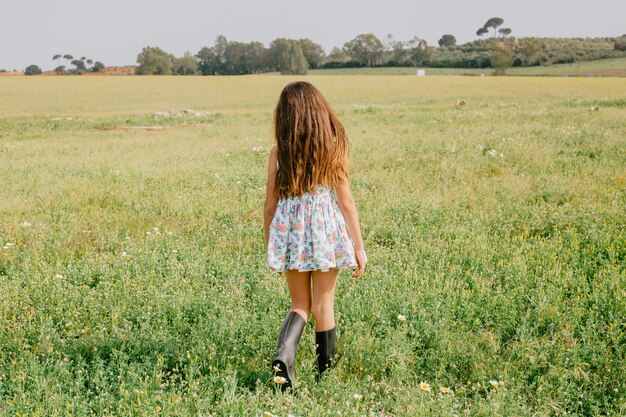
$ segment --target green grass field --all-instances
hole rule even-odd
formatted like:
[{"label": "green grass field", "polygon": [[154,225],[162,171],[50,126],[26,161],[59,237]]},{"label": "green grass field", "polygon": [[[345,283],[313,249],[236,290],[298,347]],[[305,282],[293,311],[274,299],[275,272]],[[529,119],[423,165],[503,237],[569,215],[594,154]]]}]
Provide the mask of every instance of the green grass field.
[{"label": "green grass field", "polygon": [[[250,416],[506,416],[622,416],[626,414],[626,95],[626,79],[498,77],[309,77],[335,105],[351,139],[352,187],[360,213],[369,262],[365,277],[356,282],[343,270],[336,293],[339,363],[316,384],[313,321],[308,322],[298,351],[298,395],[281,395],[272,385],[270,366],[278,332],[289,305],[285,279],[265,267],[262,216],[267,155],[272,142],[272,109],[284,84],[297,78],[272,76],[243,77],[0,77],[0,416]],[[211,114],[154,115],[187,108]]]},{"label": "green grass field", "polygon": [[[561,76],[584,77],[592,76],[595,77],[621,77],[626,76],[626,58],[616,58],[569,64],[558,64],[547,66],[525,67],[515,67],[507,70],[507,75],[522,76]],[[328,69],[312,70],[308,72],[312,75],[416,75],[416,68],[397,68],[389,67],[387,68],[350,68]],[[480,69],[458,68],[425,68],[427,75],[470,75],[479,76],[483,74],[486,76],[492,75],[493,70],[489,68]]]}]

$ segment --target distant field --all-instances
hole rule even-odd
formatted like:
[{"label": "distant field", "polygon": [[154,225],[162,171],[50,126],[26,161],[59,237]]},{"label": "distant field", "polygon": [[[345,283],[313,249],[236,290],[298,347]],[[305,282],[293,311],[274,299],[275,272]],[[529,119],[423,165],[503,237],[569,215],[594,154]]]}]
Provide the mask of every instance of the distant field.
[{"label": "distant field", "polygon": [[[613,76],[617,77],[626,76],[626,58],[618,58],[572,64],[560,64],[549,66],[527,67],[518,67],[507,69],[507,75],[526,76],[590,76]],[[416,68],[343,68],[341,69],[333,69],[311,70],[308,72],[313,75],[416,75]],[[492,70],[488,68],[482,69],[440,68],[425,68],[427,75],[492,75]]]},{"label": "distant field", "polygon": [[[439,77],[373,76],[125,77],[0,77],[0,417],[109,416],[309,416],[440,417],[449,416],[626,416],[626,99],[626,78]],[[316,384],[313,319],[306,327],[297,356],[298,394],[286,397],[274,390],[270,365],[280,327],[289,306],[285,279],[266,268],[262,216],[268,152],[272,144],[272,111],[283,85],[300,78],[314,82],[335,106],[351,140],[350,170],[369,260],[365,276],[358,282],[342,271],[336,294],[339,362]]]}]

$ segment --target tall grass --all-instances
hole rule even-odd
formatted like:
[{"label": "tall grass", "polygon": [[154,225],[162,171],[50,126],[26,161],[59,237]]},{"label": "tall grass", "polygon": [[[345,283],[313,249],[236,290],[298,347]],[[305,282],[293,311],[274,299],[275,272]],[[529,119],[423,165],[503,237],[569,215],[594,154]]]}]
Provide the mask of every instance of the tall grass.
[{"label": "tall grass", "polygon": [[[506,78],[310,77],[336,107],[351,139],[351,173],[370,263],[365,276],[356,282],[342,271],[336,295],[339,362],[316,384],[313,321],[308,322],[297,354],[298,394],[282,395],[272,387],[270,364],[280,326],[290,304],[284,278],[265,267],[261,216],[268,151],[272,143],[271,111],[287,76],[203,78],[173,77],[0,79],[0,351],[0,416],[254,416],[269,413],[281,416],[481,416],[626,415],[626,242],[624,209],[626,201],[626,126],[622,107],[626,80]],[[158,116],[154,113],[187,107],[211,114]],[[165,126],[162,130],[136,129],[132,126]]]}]

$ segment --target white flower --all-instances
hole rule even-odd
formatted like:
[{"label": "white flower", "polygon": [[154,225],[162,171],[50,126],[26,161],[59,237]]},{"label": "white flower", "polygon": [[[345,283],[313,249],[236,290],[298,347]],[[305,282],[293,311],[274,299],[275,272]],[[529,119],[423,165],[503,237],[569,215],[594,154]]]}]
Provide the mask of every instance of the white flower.
[{"label": "white flower", "polygon": [[431,391],[431,388],[429,384],[423,381],[419,383],[419,387],[424,391],[429,392]]},{"label": "white flower", "polygon": [[490,383],[492,387],[497,388],[499,385],[499,381],[495,380],[490,380],[489,383]]},{"label": "white flower", "polygon": [[401,321],[405,321],[406,319],[406,317],[400,314],[397,317],[398,320]]},{"label": "white flower", "polygon": [[362,395],[361,395],[357,393],[358,394],[354,394],[353,398],[358,401],[362,399]]},{"label": "white flower", "polygon": [[64,277],[64,276],[60,274],[56,274],[55,277],[57,279],[63,279]]},{"label": "white flower", "polygon": [[279,366],[273,366],[273,369],[275,373],[280,372],[281,370]]},{"label": "white flower", "polygon": [[29,223],[31,222],[25,221],[21,224],[21,227],[26,228],[31,226],[33,224]]},{"label": "white flower", "polygon": [[274,382],[283,385],[281,384],[285,384],[287,381],[287,379],[283,377],[279,376],[275,376],[274,378]]},{"label": "white flower", "polygon": [[122,257],[126,257],[128,255],[126,251],[122,251],[121,254]]}]

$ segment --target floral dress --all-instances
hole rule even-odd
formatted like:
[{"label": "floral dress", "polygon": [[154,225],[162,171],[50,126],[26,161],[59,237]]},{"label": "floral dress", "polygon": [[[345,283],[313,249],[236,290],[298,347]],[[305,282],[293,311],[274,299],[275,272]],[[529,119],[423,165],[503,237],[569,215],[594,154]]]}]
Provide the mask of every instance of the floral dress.
[{"label": "floral dress", "polygon": [[281,198],[278,202],[277,208],[269,229],[269,239],[267,251],[267,262],[269,267],[276,272],[284,272],[288,270],[309,271],[320,270],[325,272],[332,268],[355,268],[357,264],[355,258],[354,243],[350,235],[334,191],[330,188],[318,185],[316,193],[308,192],[298,197]]}]

